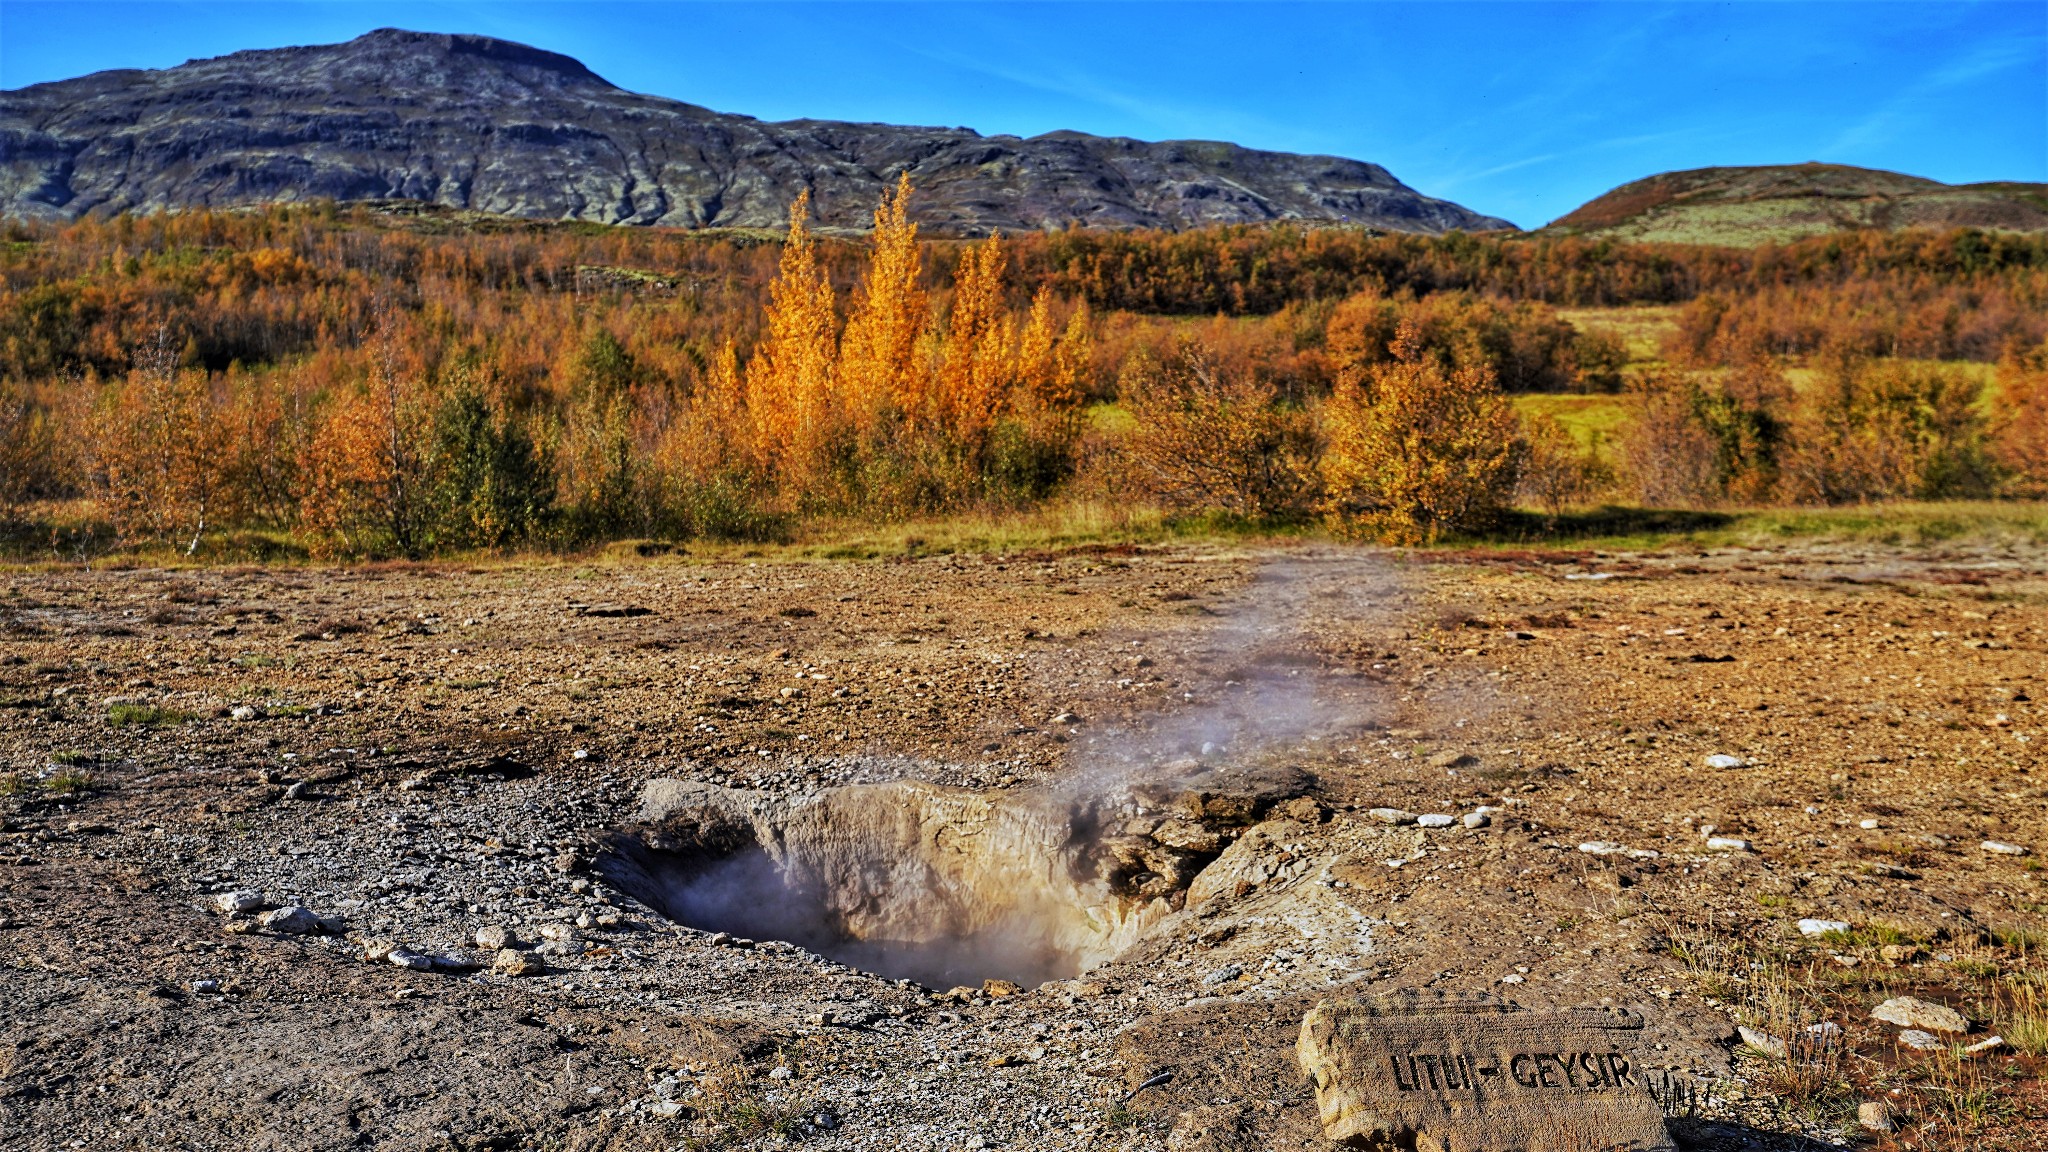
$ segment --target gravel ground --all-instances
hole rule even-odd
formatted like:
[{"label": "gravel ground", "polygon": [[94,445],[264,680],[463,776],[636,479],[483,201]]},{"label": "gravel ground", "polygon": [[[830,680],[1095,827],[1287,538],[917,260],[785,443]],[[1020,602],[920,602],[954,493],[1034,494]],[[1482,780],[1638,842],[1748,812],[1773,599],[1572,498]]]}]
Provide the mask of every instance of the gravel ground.
[{"label": "gravel ground", "polygon": [[[12,571],[0,583],[0,867],[0,1148],[673,1148],[801,1144],[845,1149],[1318,1147],[1313,1102],[1291,1054],[1302,1012],[1331,988],[1495,993],[1538,1004],[1620,1003],[1644,1012],[1659,1060],[1711,1094],[1706,1116],[1675,1126],[1689,1146],[1734,1148],[1848,1140],[1854,1114],[1784,1108],[1737,1044],[1726,990],[1701,979],[1673,943],[1742,938],[1841,969],[1830,994],[1848,1007],[1908,991],[1982,1015],[1972,980],[2028,961],[1998,951],[1994,933],[2039,922],[2048,674],[2048,570],[2039,551],[1978,544],[1923,551],[1800,543],[1779,549],[1617,555],[1122,548],[878,562],[624,561],[313,569]],[[648,780],[695,780],[792,802],[841,785],[897,780],[1103,804],[1148,828],[1207,777],[1279,766],[1302,782],[1206,829],[1201,874],[1148,893],[1152,929],[1111,964],[1037,987],[923,988],[772,940],[738,942],[672,922],[604,879],[607,844],[646,831],[637,814]],[[2048,1139],[2034,1056],[1998,1053],[2015,1105],[1980,1147]],[[1881,1078],[1907,1066],[1891,1027],[1844,1009],[1844,1043]],[[1848,922],[1851,934],[1806,939],[1799,919]]]}]

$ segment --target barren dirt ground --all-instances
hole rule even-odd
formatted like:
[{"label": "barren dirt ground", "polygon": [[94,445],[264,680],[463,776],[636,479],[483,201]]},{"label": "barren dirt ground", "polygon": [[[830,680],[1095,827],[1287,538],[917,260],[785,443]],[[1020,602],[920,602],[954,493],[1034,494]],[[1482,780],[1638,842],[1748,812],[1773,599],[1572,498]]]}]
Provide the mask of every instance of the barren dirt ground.
[{"label": "barren dirt ground", "polygon": [[[1292,1049],[1303,1010],[1330,989],[1483,992],[1535,1004],[1619,1003],[1644,1013],[1658,1058],[1701,1098],[1672,1128],[1687,1147],[1890,1141],[1928,1147],[2048,1147],[2038,1016],[2009,1006],[2006,991],[2038,989],[2048,722],[2048,555],[1998,544],[1911,550],[1795,542],[1773,550],[1528,554],[1175,547],[826,563],[688,559],[335,569],[11,571],[0,578],[0,873],[0,1148],[391,1149],[740,1147],[1221,1149],[1323,1146]],[[675,924],[614,883],[619,835],[646,837],[641,786],[659,778],[718,784],[743,804],[792,804],[838,785],[904,780],[1101,805],[1151,866],[1129,901],[1150,927],[1121,957],[1076,979],[931,990],[769,940],[732,940]],[[1932,1055],[1907,1049],[1869,1007],[1904,993],[1961,1008],[1974,1031]],[[1738,1052],[1737,1022],[1785,1032],[1827,1021],[1844,1032],[1811,1063]],[[1893,1136],[1857,1129],[1857,1101],[1893,1101]],[[2008,1043],[1966,1060],[1951,1050],[2002,1031]],[[1800,919],[1841,921],[1849,930],[1804,936]]]}]

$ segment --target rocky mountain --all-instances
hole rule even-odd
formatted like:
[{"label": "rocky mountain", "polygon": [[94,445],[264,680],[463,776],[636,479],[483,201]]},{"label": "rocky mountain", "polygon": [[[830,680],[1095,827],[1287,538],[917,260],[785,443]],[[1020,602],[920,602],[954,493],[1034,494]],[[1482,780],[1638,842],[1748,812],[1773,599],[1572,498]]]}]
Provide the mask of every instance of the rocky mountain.
[{"label": "rocky mountain", "polygon": [[1430,233],[1507,228],[1509,223],[1413,191],[1377,165],[1347,159],[1259,151],[1209,141],[1146,142],[1060,131],[1036,137],[982,136],[972,130],[804,120],[772,123],[618,89],[570,57],[491,38],[384,29],[338,45],[245,51],[162,70],[114,70],[0,93],[0,213],[30,218],[317,199],[407,199],[521,217],[689,227],[779,227],[796,192],[809,187],[821,226],[863,229],[885,185],[907,170],[918,189],[912,214],[934,231],[966,235],[1081,225],[1166,228],[1275,220],[1344,221],[1390,230]]},{"label": "rocky mountain", "polygon": [[1545,232],[1609,236],[1627,240],[1687,242],[1744,246],[1842,230],[1973,227],[2022,231],[2048,231],[2048,185],[2012,182],[1954,185],[1886,171],[1831,164],[1807,163],[1795,165],[1708,168],[1661,174],[1618,187],[1548,225]]}]

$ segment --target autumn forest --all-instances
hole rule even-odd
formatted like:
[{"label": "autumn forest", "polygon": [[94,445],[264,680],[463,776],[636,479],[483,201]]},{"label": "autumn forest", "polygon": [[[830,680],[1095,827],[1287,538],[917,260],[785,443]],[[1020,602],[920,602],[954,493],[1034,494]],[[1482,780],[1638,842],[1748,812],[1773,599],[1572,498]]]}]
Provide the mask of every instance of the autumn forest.
[{"label": "autumn forest", "polygon": [[[907,181],[878,204],[870,233],[817,234],[799,198],[785,235],[516,222],[411,206],[322,204],[10,226],[0,250],[0,520],[17,555],[128,547],[207,555],[425,556],[473,550],[586,547],[612,540],[783,539],[814,525],[1106,500],[1193,521],[1313,526],[1396,542],[1481,533],[1601,504],[1675,508],[2048,496],[2048,237],[1974,231],[1858,233],[1745,249],[1494,235],[1427,237],[1281,225],[1161,233],[1065,231],[968,241],[919,237]],[[1603,398],[1564,409],[1538,401],[1562,395]]]}]

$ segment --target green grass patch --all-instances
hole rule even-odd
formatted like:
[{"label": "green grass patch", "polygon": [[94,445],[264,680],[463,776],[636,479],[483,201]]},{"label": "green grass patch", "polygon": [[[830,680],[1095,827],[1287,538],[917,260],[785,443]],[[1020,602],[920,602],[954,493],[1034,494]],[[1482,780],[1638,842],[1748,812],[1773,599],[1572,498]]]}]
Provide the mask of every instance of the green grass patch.
[{"label": "green grass patch", "polygon": [[98,784],[90,774],[78,769],[67,769],[44,779],[42,783],[44,788],[50,792],[73,795],[95,790]]},{"label": "green grass patch", "polygon": [[1592,334],[1611,337],[1620,343],[1628,355],[1630,365],[1662,363],[1664,340],[1678,330],[1679,305],[1647,305],[1635,307],[1556,309],[1557,315],[1582,331]]},{"label": "green grass patch", "polygon": [[154,705],[129,703],[120,703],[110,706],[108,713],[108,722],[115,726],[136,726],[162,728],[177,726],[194,719],[194,714]]}]

